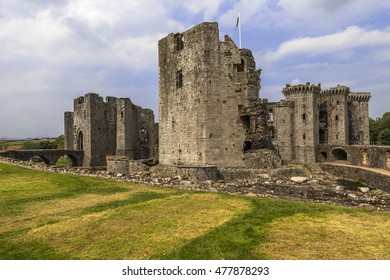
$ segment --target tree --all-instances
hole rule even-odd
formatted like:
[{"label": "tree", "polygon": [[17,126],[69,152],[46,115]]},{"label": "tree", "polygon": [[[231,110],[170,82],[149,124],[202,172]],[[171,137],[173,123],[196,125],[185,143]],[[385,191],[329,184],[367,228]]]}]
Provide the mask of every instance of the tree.
[{"label": "tree", "polygon": [[59,136],[54,140],[54,142],[56,145],[58,149],[64,149],[64,136],[63,134]]},{"label": "tree", "polygon": [[371,142],[372,142],[376,144],[386,145],[390,145],[390,112],[385,112],[382,117],[379,117],[375,119],[376,120],[370,118],[369,120],[370,138]]},{"label": "tree", "polygon": [[21,148],[24,150],[39,149],[40,149],[40,147],[39,143],[35,142],[32,140],[28,140],[24,141]]},{"label": "tree", "polygon": [[379,118],[378,118],[375,120],[371,118],[369,118],[369,122],[370,140],[371,142],[375,143],[377,142],[379,131],[380,133],[379,127],[379,123],[378,119],[381,119]]},{"label": "tree", "polygon": [[385,145],[390,145],[390,127],[382,130],[381,131],[378,135],[378,144]]}]

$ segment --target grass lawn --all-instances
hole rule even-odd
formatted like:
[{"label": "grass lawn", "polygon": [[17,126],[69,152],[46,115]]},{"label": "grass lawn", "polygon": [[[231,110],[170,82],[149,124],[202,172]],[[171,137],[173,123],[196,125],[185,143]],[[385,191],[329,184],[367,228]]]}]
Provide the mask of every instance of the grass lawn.
[{"label": "grass lawn", "polygon": [[102,180],[88,177],[63,175],[30,170],[0,163],[0,259],[185,259],[390,259],[390,213],[372,212],[326,205],[234,196],[221,194],[183,191],[151,187],[127,183]]}]

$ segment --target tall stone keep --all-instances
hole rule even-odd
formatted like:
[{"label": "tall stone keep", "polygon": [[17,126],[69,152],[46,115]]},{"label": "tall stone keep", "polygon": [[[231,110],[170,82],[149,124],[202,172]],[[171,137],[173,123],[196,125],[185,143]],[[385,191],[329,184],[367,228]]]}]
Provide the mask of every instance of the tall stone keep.
[{"label": "tall stone keep", "polygon": [[226,35],[223,42],[219,40],[219,31],[217,23],[202,23],[182,33],[170,34],[159,41],[159,160],[162,165],[197,165],[244,166],[244,145],[247,133],[250,128],[250,121],[245,118],[240,118],[240,113],[259,98],[260,82],[260,71],[256,69],[254,58],[250,50],[237,48],[236,44]]}]

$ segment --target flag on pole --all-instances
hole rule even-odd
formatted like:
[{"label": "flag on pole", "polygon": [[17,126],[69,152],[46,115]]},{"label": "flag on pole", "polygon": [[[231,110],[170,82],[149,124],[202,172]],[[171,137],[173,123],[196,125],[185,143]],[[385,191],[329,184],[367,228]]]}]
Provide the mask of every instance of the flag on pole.
[{"label": "flag on pole", "polygon": [[238,15],[236,25],[236,31],[238,28],[239,38],[239,47],[241,50],[242,46],[241,33],[241,24],[240,19],[241,21],[240,17],[240,13],[238,13]]}]

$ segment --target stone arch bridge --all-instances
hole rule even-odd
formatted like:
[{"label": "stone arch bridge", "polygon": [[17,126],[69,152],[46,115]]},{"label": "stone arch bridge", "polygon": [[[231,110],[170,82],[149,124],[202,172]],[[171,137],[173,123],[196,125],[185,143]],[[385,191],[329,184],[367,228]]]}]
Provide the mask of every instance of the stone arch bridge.
[{"label": "stone arch bridge", "polygon": [[0,156],[5,157],[11,158],[23,161],[29,161],[34,157],[38,157],[42,159],[47,165],[56,165],[58,159],[63,156],[67,156],[72,162],[72,166],[82,166],[83,163],[84,153],[83,151],[67,150],[42,149],[41,149],[39,150],[21,150],[7,151],[0,154]]}]

